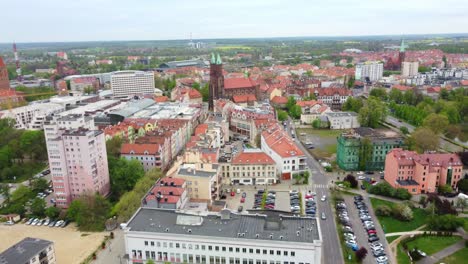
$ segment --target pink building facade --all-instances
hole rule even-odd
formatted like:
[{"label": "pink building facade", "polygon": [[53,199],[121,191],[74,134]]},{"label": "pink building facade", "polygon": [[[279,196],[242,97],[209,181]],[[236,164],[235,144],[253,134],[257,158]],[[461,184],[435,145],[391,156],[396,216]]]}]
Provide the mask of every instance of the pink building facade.
[{"label": "pink building facade", "polygon": [[58,207],[67,208],[72,201],[78,198],[84,193],[99,193],[104,196],[108,195],[110,191],[110,184],[104,133],[102,131],[94,130],[94,123],[92,117],[80,115],[69,115],[61,117],[48,117],[44,125],[48,155],[56,204]]},{"label": "pink building facade", "polygon": [[385,164],[385,180],[391,185],[396,188],[406,188],[411,194],[432,193],[437,192],[438,187],[447,184],[455,190],[459,180],[462,179],[462,172],[463,166],[461,160],[456,154],[444,153],[436,153],[418,154],[413,151],[409,151],[398,148],[395,148],[387,154]]}]

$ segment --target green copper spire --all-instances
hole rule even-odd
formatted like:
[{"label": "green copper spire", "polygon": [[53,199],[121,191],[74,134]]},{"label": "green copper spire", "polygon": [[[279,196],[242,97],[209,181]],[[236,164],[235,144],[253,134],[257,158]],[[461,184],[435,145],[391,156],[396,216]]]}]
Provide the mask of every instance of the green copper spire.
[{"label": "green copper spire", "polygon": [[400,48],[400,52],[405,52],[405,46],[406,48],[404,41],[404,39],[402,39]]},{"label": "green copper spire", "polygon": [[211,53],[211,64],[215,64],[216,63],[215,58],[215,57],[214,53]]},{"label": "green copper spire", "polygon": [[216,60],[216,64],[220,65],[221,63],[222,65],[222,61],[220,56],[218,52]]}]

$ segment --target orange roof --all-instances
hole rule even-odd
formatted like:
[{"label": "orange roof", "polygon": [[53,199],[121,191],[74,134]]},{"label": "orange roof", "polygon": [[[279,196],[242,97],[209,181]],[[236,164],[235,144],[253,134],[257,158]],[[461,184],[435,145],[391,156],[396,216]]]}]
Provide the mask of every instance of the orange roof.
[{"label": "orange roof", "polygon": [[[157,154],[160,148],[159,144],[136,144],[124,143],[126,144],[122,144],[121,150],[121,154],[127,154],[146,155],[153,155]],[[149,154],[145,154],[146,151]]]},{"label": "orange roof", "polygon": [[243,152],[238,155],[232,160],[232,164],[259,164],[257,165],[264,164],[275,164],[274,160],[264,152]]},{"label": "orange roof", "polygon": [[[180,178],[166,177],[165,177],[161,179],[156,183],[161,186],[162,186],[166,184],[170,186],[182,186],[185,182],[185,180]],[[173,184],[175,185],[172,185]]]},{"label": "orange roof", "polygon": [[244,95],[234,95],[233,97],[233,101],[236,103],[241,103],[255,101],[257,100],[254,94],[246,94]]},{"label": "orange roof", "polygon": [[272,103],[279,104],[286,104],[288,102],[288,98],[281,96],[275,96],[271,101]]},{"label": "orange roof", "polygon": [[301,107],[304,107],[309,106],[309,107],[313,106],[317,104],[319,104],[319,102],[315,100],[310,100],[312,101],[299,101],[295,103]]},{"label": "orange roof", "polygon": [[461,80],[460,83],[462,86],[468,86],[468,80]]},{"label": "orange roof", "polygon": [[275,123],[270,129],[262,131],[262,136],[264,137],[266,144],[280,156],[283,158],[295,157],[304,155],[303,153],[297,146],[290,137],[284,130],[280,128],[279,124]]},{"label": "orange roof", "polygon": [[193,134],[197,135],[204,134],[207,132],[208,128],[208,124],[204,123],[203,124],[199,124],[195,129],[195,133]]},{"label": "orange roof", "polygon": [[202,94],[197,90],[192,88],[192,89],[189,90],[189,98],[192,99],[198,98],[202,98]]},{"label": "orange roof", "polygon": [[249,78],[227,78],[229,79],[224,79],[224,88],[227,89],[249,88],[255,86],[255,83]]},{"label": "orange roof", "polygon": [[170,99],[166,96],[159,96],[161,97],[157,97],[154,99],[157,103],[166,102]]},{"label": "orange roof", "polygon": [[405,91],[413,89],[411,88],[413,87],[402,85],[393,85],[392,89],[397,89],[401,91]]}]

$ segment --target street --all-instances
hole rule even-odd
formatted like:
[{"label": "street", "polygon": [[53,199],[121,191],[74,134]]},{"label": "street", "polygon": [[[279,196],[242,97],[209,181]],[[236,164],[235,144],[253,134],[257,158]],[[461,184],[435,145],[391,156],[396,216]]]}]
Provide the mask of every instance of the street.
[{"label": "street", "polygon": [[[317,201],[318,209],[317,218],[319,219],[323,243],[322,247],[323,251],[322,258],[322,263],[344,263],[342,250],[337,250],[341,248],[337,231],[337,227],[334,220],[334,213],[331,206],[330,199],[329,199],[325,202]],[[306,162],[311,172],[312,181],[308,181],[310,185],[319,186],[325,188],[316,188],[317,196],[318,197],[325,195],[330,198],[329,179],[324,173],[320,165],[312,156],[302,144],[296,141],[296,145],[301,149],[307,158]],[[291,129],[295,128],[291,126],[291,119],[289,119],[285,128],[288,133],[291,134]],[[321,221],[320,216],[323,211],[328,219]]]}]

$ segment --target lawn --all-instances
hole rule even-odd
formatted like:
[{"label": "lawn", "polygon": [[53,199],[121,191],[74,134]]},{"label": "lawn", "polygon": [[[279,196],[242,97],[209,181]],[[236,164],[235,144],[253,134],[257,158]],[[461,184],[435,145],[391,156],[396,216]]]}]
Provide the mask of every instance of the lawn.
[{"label": "lawn", "polygon": [[389,236],[391,237],[386,237],[386,239],[388,243],[389,244],[393,241],[400,237],[401,236]]},{"label": "lawn", "polygon": [[11,167],[4,168],[0,168],[0,173],[4,170],[11,169],[16,174],[14,174],[16,177],[14,181],[13,178],[9,177],[4,179],[3,182],[1,179],[0,182],[16,183],[20,183],[25,181],[31,178],[36,174],[46,169],[47,167],[48,166],[44,163],[38,162],[24,162],[26,163],[19,164],[15,164]]},{"label": "lawn", "polygon": [[397,247],[397,263],[400,264],[411,264],[410,260],[408,256],[404,250],[401,244],[400,243]]},{"label": "lawn", "polygon": [[[409,231],[415,230],[426,223],[426,219],[427,215],[423,209],[415,208],[413,211],[413,220],[409,221],[401,221],[390,216],[377,216],[378,219],[383,228],[385,233],[389,233]],[[374,211],[377,206],[382,205],[386,205],[391,207],[395,204],[392,202],[386,201],[374,198],[370,198]]]},{"label": "lawn", "polygon": [[421,236],[417,238],[417,239],[407,243],[408,250],[414,249],[412,248],[417,248],[424,252],[428,255],[432,255],[445,248],[454,244],[462,239],[460,236]]},{"label": "lawn", "polygon": [[463,229],[464,227],[465,232],[468,232],[468,218],[463,218],[464,220],[464,224]]},{"label": "lawn", "polygon": [[[312,142],[315,148],[313,149],[309,149],[309,151],[312,155],[318,159],[331,159],[337,151],[337,143],[336,139],[342,132],[342,130],[315,129],[311,128],[296,128],[296,134],[302,142]],[[300,135],[304,133],[307,135]]]},{"label": "lawn", "polygon": [[447,257],[439,261],[438,263],[466,263],[466,262],[468,258],[468,248],[464,248]]}]

